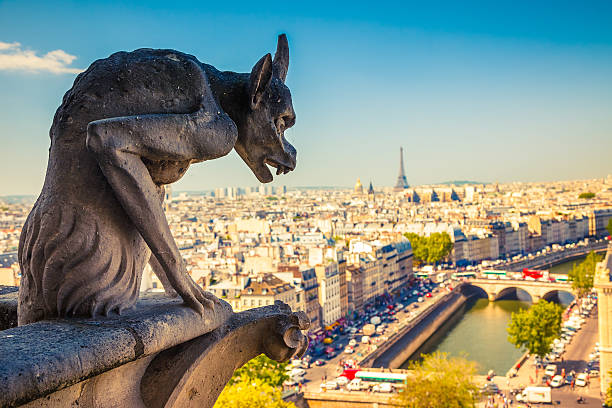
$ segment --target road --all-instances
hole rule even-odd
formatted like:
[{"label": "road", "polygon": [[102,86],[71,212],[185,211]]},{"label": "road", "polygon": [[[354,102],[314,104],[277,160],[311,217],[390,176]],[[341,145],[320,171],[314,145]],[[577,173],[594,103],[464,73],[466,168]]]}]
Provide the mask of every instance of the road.
[{"label": "road", "polygon": [[[365,345],[358,342],[354,354],[347,354],[343,352],[351,337],[349,334],[343,334],[334,342],[333,346],[340,345],[341,350],[337,351],[338,355],[329,360],[321,358],[326,364],[319,366],[312,365],[306,372],[304,385],[309,391],[314,392],[318,390],[321,383],[326,377],[328,381],[334,379],[342,373],[341,361],[350,359],[359,360],[369,352],[371,345]],[[413,308],[417,298],[418,297],[414,296],[409,297],[408,301],[402,301],[396,298],[396,302],[400,302],[408,306],[403,311],[399,312],[395,315],[397,320],[387,324],[387,328],[382,336],[379,335],[372,337],[372,341],[379,342],[385,341],[390,335],[396,332],[400,329],[400,325],[407,323],[410,318],[410,312],[416,311],[412,318],[413,319],[435,302],[443,295],[447,293],[445,290],[439,289],[432,298],[425,298],[424,302],[418,304],[418,309]],[[361,334],[355,336],[355,340],[360,340]],[[376,311],[383,311],[385,307],[381,307]]]},{"label": "road", "polygon": [[[598,340],[598,330],[597,307],[595,307],[587,318],[583,326],[573,338],[562,357],[563,361],[555,361],[558,374],[564,367],[567,374],[574,369],[577,372],[584,372],[590,353],[593,352],[595,344]],[[588,407],[601,407],[600,388],[599,378],[592,378],[588,387],[577,387],[572,391],[568,385],[559,388],[553,389],[552,398],[556,405],[560,406],[571,407],[583,406]],[[497,383],[502,389],[507,389],[509,384],[510,388],[520,388],[531,384],[532,379],[535,379],[535,369],[533,357],[530,357],[519,371],[518,376],[509,380],[500,379]],[[576,399],[579,395],[586,399],[586,404],[577,405]],[[538,383],[543,372],[540,369]]]}]

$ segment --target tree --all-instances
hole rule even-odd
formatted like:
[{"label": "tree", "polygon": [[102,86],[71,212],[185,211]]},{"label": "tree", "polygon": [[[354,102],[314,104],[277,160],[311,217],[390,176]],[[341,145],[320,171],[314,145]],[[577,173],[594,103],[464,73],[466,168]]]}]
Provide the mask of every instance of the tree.
[{"label": "tree", "polygon": [[293,403],[283,401],[280,388],[271,385],[260,379],[252,379],[247,381],[242,380],[226,386],[215,403],[214,408],[296,408]]},{"label": "tree", "polygon": [[477,372],[477,364],[462,357],[449,358],[447,353],[436,352],[430,355],[423,355],[423,362],[411,362],[410,367],[414,375],[409,375],[405,386],[398,394],[395,401],[399,406],[409,408],[425,408],[436,407],[455,408],[474,407],[478,396],[478,386],[472,381]]},{"label": "tree", "polygon": [[561,330],[562,314],[563,310],[561,306],[551,302],[541,300],[530,308],[521,310],[517,312],[513,312],[507,330],[509,334],[508,340],[518,348],[528,349],[529,353],[543,357],[549,353],[551,345],[555,338],[559,337]]},{"label": "tree", "polygon": [[414,258],[417,264],[426,263],[435,264],[448,256],[451,252],[453,247],[453,243],[450,237],[447,233],[434,233],[427,237],[418,235],[414,233],[405,233],[404,235],[410,242],[413,249]]},{"label": "tree", "polygon": [[[604,406],[610,408],[612,408],[612,383],[610,383],[606,392],[604,403]],[[609,370],[609,375],[612,375],[612,369],[610,372]]]},{"label": "tree", "polygon": [[265,407],[268,408],[295,408],[294,404],[284,402],[281,397],[281,387],[283,382],[289,378],[286,372],[287,363],[279,363],[270,359],[263,354],[251,360],[243,366],[234,372],[234,374],[219,397],[214,407],[217,408],[238,408],[242,407],[253,408]]},{"label": "tree", "polygon": [[607,230],[610,236],[612,236],[612,218],[610,218],[606,227]]},{"label": "tree", "polygon": [[453,247],[453,243],[448,233],[443,232],[441,233],[434,233],[430,235],[429,240],[429,250],[427,262],[430,263],[436,263],[446,258],[451,252]]},{"label": "tree", "polygon": [[248,382],[258,380],[273,387],[281,387],[283,382],[289,378],[286,372],[287,363],[280,363],[270,359],[266,356],[262,354],[247,363],[236,371],[228,383],[232,384],[244,381]]},{"label": "tree", "polygon": [[583,192],[585,193],[581,193],[578,197],[580,199],[591,199],[595,197],[596,195],[595,193],[591,192]]},{"label": "tree", "polygon": [[568,275],[568,279],[571,281],[572,287],[577,293],[578,297],[582,297],[592,290],[596,268],[596,264],[601,261],[601,257],[592,250],[587,256],[584,261],[577,265],[575,263]]}]

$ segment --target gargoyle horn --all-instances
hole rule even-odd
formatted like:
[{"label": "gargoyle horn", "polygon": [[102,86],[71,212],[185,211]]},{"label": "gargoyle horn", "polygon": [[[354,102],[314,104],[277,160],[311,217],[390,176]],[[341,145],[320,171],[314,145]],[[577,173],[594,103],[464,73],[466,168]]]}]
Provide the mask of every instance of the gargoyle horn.
[{"label": "gargoyle horn", "polygon": [[289,60],[289,50],[287,38],[285,34],[282,34],[278,36],[277,49],[273,61],[273,74],[284,82],[286,78],[288,70]]}]

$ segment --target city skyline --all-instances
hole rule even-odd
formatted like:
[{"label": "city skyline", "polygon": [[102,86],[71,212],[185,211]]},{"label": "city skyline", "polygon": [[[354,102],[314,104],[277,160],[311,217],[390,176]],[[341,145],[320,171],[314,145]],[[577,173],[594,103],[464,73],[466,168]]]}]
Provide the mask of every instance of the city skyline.
[{"label": "city skyline", "polygon": [[[228,5],[166,4],[161,1],[127,5],[92,2],[85,7],[69,1],[55,4],[3,2],[0,6],[0,150],[4,153],[0,166],[2,194],[37,194],[42,186],[49,145],[48,131],[55,111],[79,71],[114,52],[145,47],[176,48],[223,69],[247,72],[263,54],[274,51],[276,34],[287,32],[291,49],[291,61],[287,80],[293,94],[298,123],[286,133],[299,152],[296,171],[275,179],[274,186],[352,186],[358,177],[379,187],[393,185],[397,178],[397,149],[403,145],[407,182],[412,186],[462,179],[482,182],[543,181],[601,178],[612,172],[607,158],[612,151],[612,82],[612,30],[605,20],[612,8],[608,2],[591,3],[589,9],[567,3],[555,4],[554,13],[545,4],[517,3],[510,6],[473,2],[465,7],[446,2],[442,7],[415,5],[370,8],[343,4],[306,6],[271,4],[264,9],[248,3]],[[221,160],[193,166],[181,181],[172,186],[178,191],[259,184],[234,151]],[[113,22],[112,27],[100,25],[100,15]]]}]

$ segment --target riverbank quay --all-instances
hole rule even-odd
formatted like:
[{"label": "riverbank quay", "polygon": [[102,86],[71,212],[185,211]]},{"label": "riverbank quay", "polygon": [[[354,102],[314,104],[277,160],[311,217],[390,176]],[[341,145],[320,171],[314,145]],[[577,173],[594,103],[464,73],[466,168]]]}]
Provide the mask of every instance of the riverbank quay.
[{"label": "riverbank quay", "polygon": [[400,367],[406,361],[465,303],[468,298],[461,293],[457,288],[450,293],[445,294],[421,313],[408,324],[392,335],[383,343],[378,346],[376,350],[363,359],[360,365],[363,367],[382,367],[393,369]]},{"label": "riverbank quay", "polygon": [[391,336],[401,331],[437,304],[439,300],[443,298],[449,293],[447,289],[439,288],[434,289],[432,297],[424,297],[420,303],[415,296],[412,296],[412,300],[405,304],[404,309],[396,313],[397,321],[385,324],[384,334],[377,334],[369,339],[367,344],[360,342],[362,334],[351,335],[347,334],[341,335],[337,342],[341,347],[337,350],[342,350],[348,343],[351,338],[355,339],[356,343],[353,347],[353,353],[348,354],[344,352],[340,352],[333,358],[326,360],[320,360],[325,363],[319,366],[312,364],[306,372],[304,386],[310,389],[312,387],[318,390],[320,383],[335,378],[343,372],[342,363],[352,359],[355,365],[361,367],[364,360],[366,359],[381,346],[385,344]]}]

